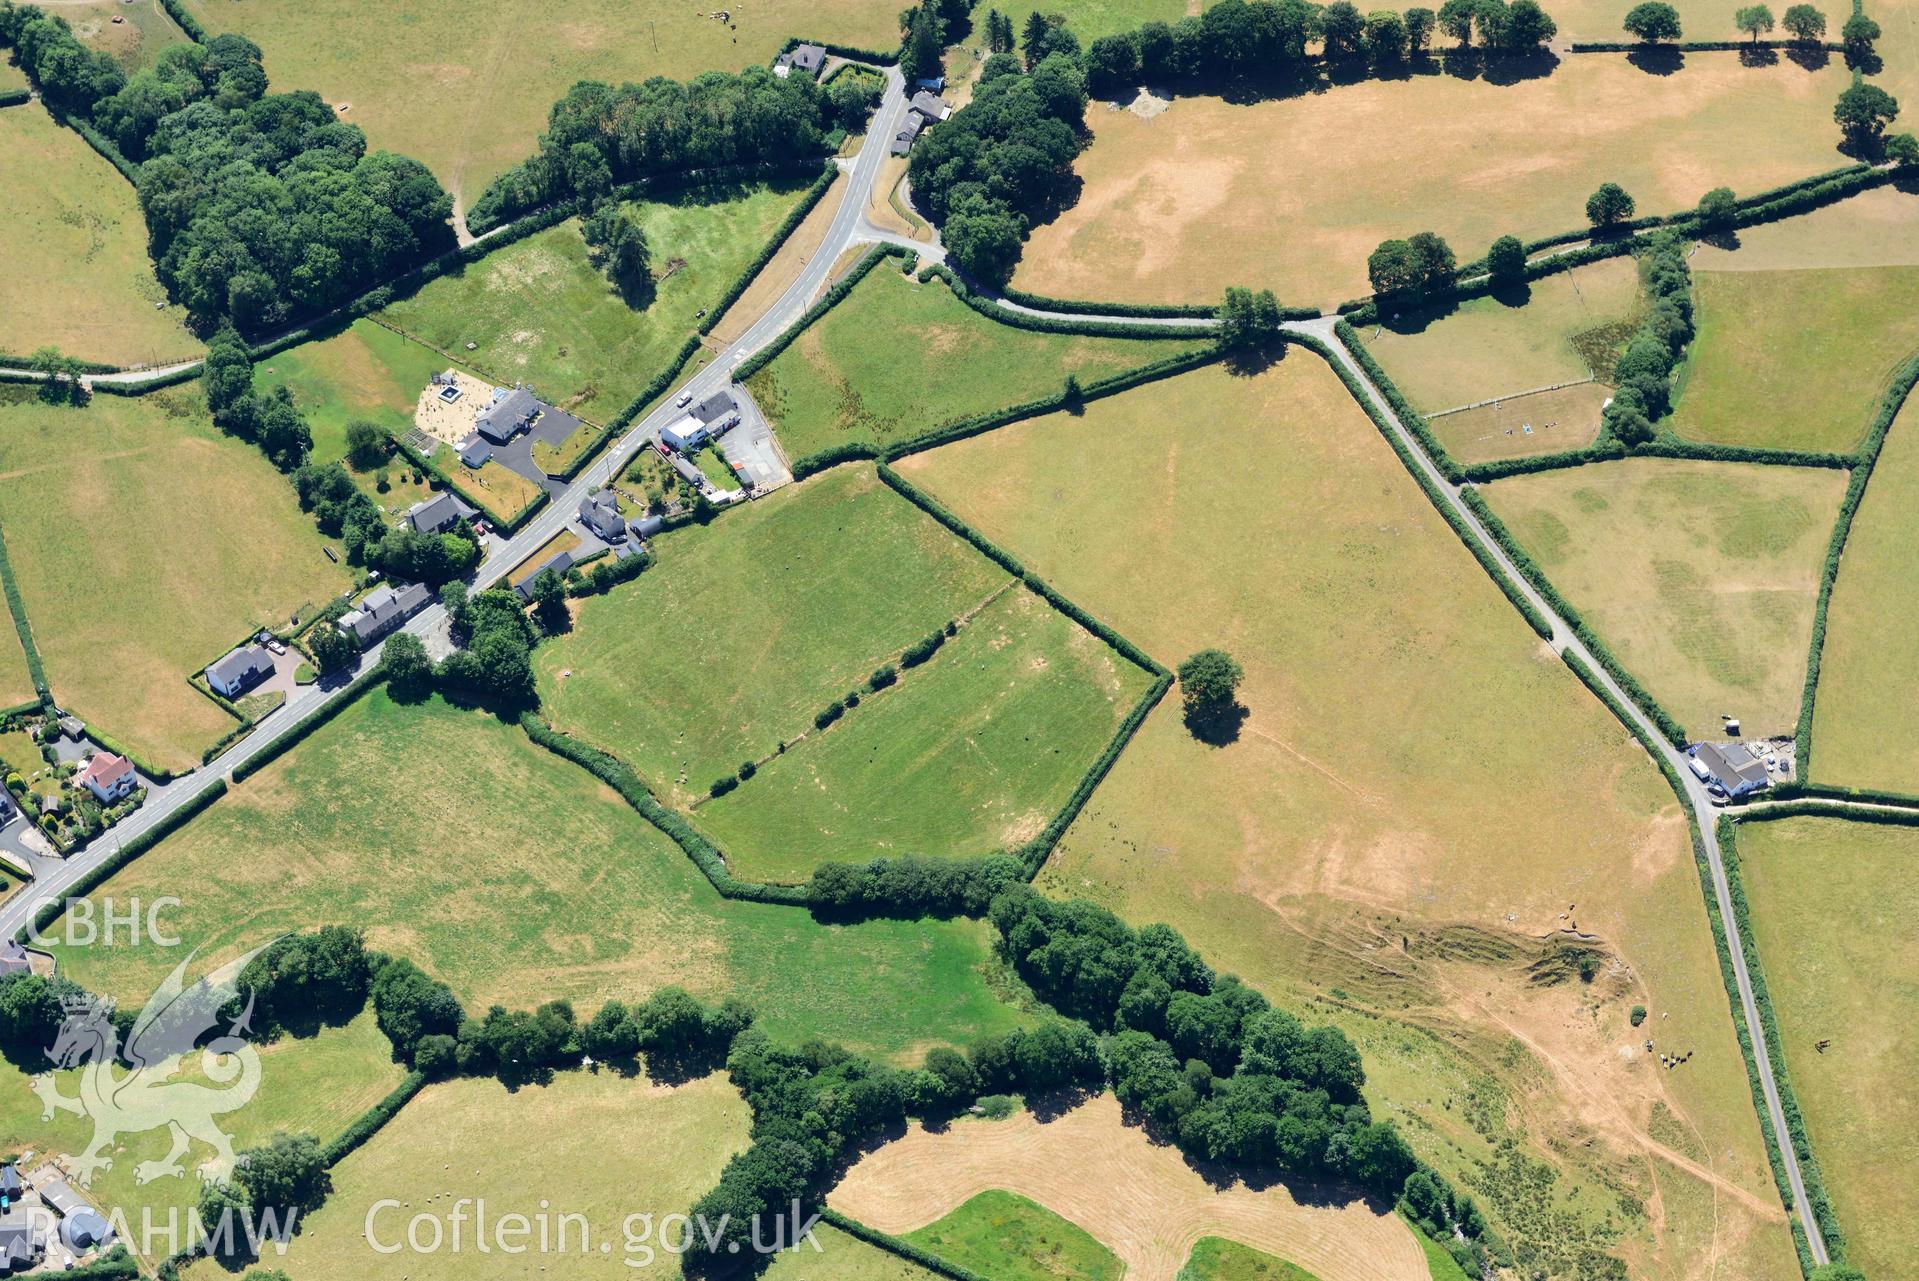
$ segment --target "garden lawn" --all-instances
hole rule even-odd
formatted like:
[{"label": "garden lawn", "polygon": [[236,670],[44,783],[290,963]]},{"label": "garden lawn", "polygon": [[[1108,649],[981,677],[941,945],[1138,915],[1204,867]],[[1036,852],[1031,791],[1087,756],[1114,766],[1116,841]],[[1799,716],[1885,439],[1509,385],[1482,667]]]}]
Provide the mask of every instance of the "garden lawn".
[{"label": "garden lawn", "polygon": [[[333,1171],[335,1191],[288,1250],[287,1271],[313,1281],[430,1281],[527,1277],[537,1266],[566,1277],[679,1276],[676,1260],[653,1240],[640,1244],[637,1214],[652,1222],[681,1213],[716,1183],[727,1158],[748,1146],[749,1110],[722,1072],[670,1088],[605,1069],[560,1073],[548,1084],[509,1090],[493,1079],[463,1079],[432,1085]],[[387,1248],[406,1243],[409,1220],[422,1211],[444,1220],[463,1198],[484,1199],[489,1226],[514,1213],[551,1225],[545,1245],[536,1233],[522,1238],[520,1251],[475,1248],[473,1219],[468,1218],[463,1248],[429,1252]],[[585,1218],[568,1220],[569,1236],[561,1237],[561,1214]],[[207,1278],[224,1275],[202,1266]]]},{"label": "garden lawn", "polygon": [[657,74],[686,81],[701,72],[769,63],[791,36],[880,50],[898,48],[898,6],[873,0],[772,0],[747,10],[658,5],[639,14],[614,0],[580,0],[561,11],[538,13],[498,0],[466,5],[434,0],[397,10],[371,10],[357,0],[320,0],[301,6],[187,0],[187,6],[212,32],[238,31],[263,47],[268,77],[281,89],[314,89],[331,104],[351,104],[342,118],[367,130],[370,145],[419,158],[469,209],[493,177],[533,152],[555,101],[579,80],[640,83]]},{"label": "garden lawn", "polygon": [[1093,108],[1086,117],[1095,139],[1075,167],[1085,186],[1075,206],[1029,238],[1015,283],[1040,294],[1132,302],[1214,303],[1229,284],[1273,287],[1285,303],[1325,306],[1367,292],[1366,258],[1382,240],[1429,229],[1448,239],[1462,261],[1479,256],[1500,233],[1532,238],[1583,227],[1585,198],[1604,180],[1622,183],[1644,214],[1690,208],[1713,186],[1751,193],[1845,164],[1830,109],[1849,77],[1837,59],[1816,73],[1791,64],[1751,69],[1728,55],[1689,57],[1683,73],[1662,77],[1639,70],[1623,56],[1572,56],[1547,76],[1506,84],[1434,73],[1403,80],[1371,80],[1290,99],[1241,106],[1210,97],[1183,98],[1153,119]]},{"label": "garden lawn", "polygon": [[932,1224],[907,1234],[905,1239],[949,1263],[1000,1281],[1118,1281],[1124,1270],[1118,1259],[1085,1231],[1025,1197],[995,1190],[982,1192]]},{"label": "garden lawn", "polygon": [[1416,409],[1428,414],[1594,376],[1594,371],[1575,340],[1596,330],[1630,324],[1640,293],[1636,261],[1622,256],[1532,281],[1522,298],[1474,298],[1437,317],[1417,313],[1361,335],[1368,348]]},{"label": "garden lawn", "polygon": [[1919,793],[1919,719],[1911,714],[1910,693],[1919,683],[1919,647],[1910,622],[1919,608],[1919,533],[1912,516],[1919,503],[1919,402],[1910,398],[1892,425],[1853,522],[1830,599],[1819,684],[1815,693],[1809,777],[1819,782]]},{"label": "garden lawn", "polygon": [[1290,1263],[1249,1247],[1217,1237],[1204,1237],[1196,1244],[1186,1265],[1182,1268],[1176,1281],[1319,1281],[1312,1274]]},{"label": "garden lawn", "polygon": [[[988,990],[987,926],[969,921],[822,926],[803,911],[721,899],[682,852],[588,774],[531,743],[518,727],[436,701],[415,708],[394,704],[382,688],[361,698],[318,732],[101,887],[102,897],[176,895],[185,902],[166,916],[169,927],[211,959],[225,958],[286,931],[347,922],[366,929],[371,945],[409,958],[451,985],[471,1012],[497,1002],[519,1009],[566,997],[587,1017],[608,997],[634,1000],[674,983],[708,999],[743,996],[773,1034],[795,1042],[815,1035],[883,1056],[1011,1028],[1022,1019]],[[171,956],[159,948],[59,948],[61,967],[81,984],[119,996],[149,991]]]},{"label": "garden lawn", "polygon": [[[1224,647],[1246,667],[1240,735],[1223,748],[1196,741],[1170,697],[1151,714],[1039,877],[1048,892],[1093,897],[1133,921],[1172,923],[1218,968],[1354,1038],[1367,1062],[1369,1102],[1402,1125],[1422,1157],[1472,1189],[1497,1228],[1551,1270],[1573,1271],[1583,1249],[1618,1252],[1635,1272],[1657,1273],[1711,1250],[1742,1276],[1787,1281],[1799,1275],[1764,1154],[1680,807],[1641,749],[1528,628],[1424,497],[1379,433],[1320,359],[1298,348],[1254,378],[1215,366],[908,458],[899,468],[1078,603],[1170,666],[1203,647]],[[1592,986],[1531,978],[1570,920],[1598,939],[1610,959]],[[1620,1047],[1637,1044],[1626,1013],[1637,1002],[1671,1016],[1660,1026],[1695,1052],[1685,1071],[1668,1074]],[[1677,1117],[1666,1137],[1711,1163],[1713,1184],[1649,1155],[1648,1115]],[[1574,1127],[1592,1143],[1559,1142]]]},{"label": "garden lawn", "polygon": [[857,442],[885,446],[976,415],[1058,393],[1070,374],[1083,385],[1203,344],[1046,334],[1011,328],[972,311],[938,279],[921,284],[897,271],[897,260],[888,259],[875,266],[852,292],[749,382],[749,388],[775,427],[789,457],[799,458],[826,448]]},{"label": "garden lawn", "polygon": [[1679,381],[1671,428],[1681,437],[1719,444],[1849,452],[1857,448],[1897,368],[1919,351],[1919,266],[1751,271],[1697,271],[1694,278],[1698,332]]},{"label": "garden lawn", "polygon": [[4,305],[0,305],[0,355],[23,359],[49,344],[71,357],[112,364],[148,363],[196,358],[202,346],[184,327],[184,311],[168,305],[148,257],[144,221],[134,188],[75,132],[56,124],[38,102],[0,110],[0,188],[10,192],[6,211],[0,215],[0,280],[7,281]]},{"label": "garden lawn", "polygon": [[871,466],[840,467],[698,526],[655,540],[656,564],[632,584],[583,601],[572,632],[542,644],[534,658],[542,702],[551,721],[632,763],[652,784],[685,803],[705,793],[712,782],[812,728],[814,715],[923,637],[978,605],[1008,579],[1006,574],[880,482]]},{"label": "garden lawn", "polygon": [[197,383],[133,399],[101,395],[85,409],[44,406],[19,387],[0,395],[0,521],[48,677],[59,702],[165,770],[197,766],[202,750],[234,726],[232,719],[186,680],[260,626],[283,626],[348,587],[346,568],[329,560],[311,517],[300,512],[292,487],[252,446],[218,433],[208,424]]},{"label": "garden lawn", "polygon": [[725,850],[737,875],[760,880],[804,880],[820,862],[907,853],[970,857],[1018,846],[1035,837],[1060,808],[1153,678],[1033,594],[1014,586],[969,621],[928,663],[905,671],[897,686],[865,697],[838,722],[774,758],[735,791],[700,806],[697,818]]},{"label": "garden lawn", "polygon": [[[250,1102],[218,1118],[238,1150],[266,1142],[278,1131],[310,1134],[323,1143],[330,1141],[399,1084],[404,1070],[392,1061],[390,1045],[368,1010],[344,1026],[324,1028],[314,1036],[260,1044],[260,1086]],[[139,1182],[137,1166],[164,1158],[171,1144],[165,1127],[123,1136],[107,1149],[113,1165],[97,1174],[85,1193],[111,1211],[120,1209],[137,1229],[143,1209],[151,1209],[162,1231],[170,1214],[178,1214],[181,1239],[186,1236],[185,1214],[199,1196],[199,1167],[216,1159],[212,1147],[193,1141],[182,1160],[183,1172]],[[91,1141],[93,1121],[62,1112],[45,1122],[28,1073],[10,1063],[0,1063],[0,1150],[79,1155]],[[239,1087],[207,1079],[196,1055],[153,1069],[151,1079],[197,1080],[215,1089]],[[71,1099],[78,1094],[80,1071],[68,1069],[54,1076],[60,1092]],[[153,1264],[176,1248],[160,1238],[147,1262]],[[131,1009],[138,1012],[149,993],[130,994]],[[36,1073],[48,1066],[44,1060],[31,1067]]]},{"label": "garden lawn", "polygon": [[696,313],[714,305],[753,260],[811,182],[807,179],[684,190],[627,206],[638,215],[652,251],[657,296],[641,311],[630,306],[588,258],[578,219],[569,220],[501,249],[433,282],[381,312],[381,319],[443,353],[455,353],[496,385],[529,384],[548,401],[592,423],[604,425],[672,361],[697,324]]},{"label": "garden lawn", "polygon": [[1919,856],[1919,830],[1810,817],[1741,824],[1738,835],[1739,863],[1751,911],[1751,926],[1778,1021],[1782,1055],[1846,1242],[1846,1259],[1872,1277],[1906,1276],[1919,1243],[1919,1231],[1906,1211],[1919,1146],[1919,947],[1907,926],[1919,905],[1912,869]]},{"label": "garden lawn", "polygon": [[1481,488],[1485,498],[1553,582],[1624,665],[1695,738],[1720,736],[1722,714],[1739,719],[1748,737],[1791,734],[1797,721],[1821,568],[1848,475],[1842,470],[1637,458],[1509,478]]}]

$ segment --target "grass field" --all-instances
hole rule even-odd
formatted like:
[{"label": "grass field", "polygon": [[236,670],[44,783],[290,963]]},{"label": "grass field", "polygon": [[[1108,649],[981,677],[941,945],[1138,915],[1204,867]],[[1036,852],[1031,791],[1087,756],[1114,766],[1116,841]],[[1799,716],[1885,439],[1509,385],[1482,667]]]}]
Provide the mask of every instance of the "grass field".
[{"label": "grass field", "polygon": [[1779,1021],[1782,1053],[1847,1242],[1847,1260],[1874,1277],[1908,1276],[1919,1235],[1903,1206],[1908,1205],[1913,1171],[1919,1159],[1919,1086],[1913,1065],[1919,1061],[1919,951],[1905,926],[1919,906],[1912,869],[1919,856],[1919,831],[1812,817],[1741,825],[1738,845],[1755,937]]},{"label": "grass field", "polygon": [[867,698],[838,723],[767,763],[750,781],[698,809],[698,822],[719,840],[738,874],[753,879],[802,880],[822,861],[904,853],[971,856],[1024,844],[1049,822],[1150,683],[1152,678],[1031,593],[1016,587],[1002,595],[961,629],[929,663],[907,671],[899,685]]},{"label": "grass field", "polygon": [[749,386],[792,458],[856,440],[886,445],[977,414],[1058,392],[1069,374],[1084,384],[1195,347],[1200,344],[1041,334],[999,324],[965,307],[940,280],[919,284],[888,260],[873,268],[854,291],[751,380]]},{"label": "grass field", "polygon": [[1671,426],[1679,436],[1714,443],[1847,452],[1857,447],[1896,369],[1919,350],[1919,265],[1894,267],[1695,272],[1698,332],[1680,380]]},{"label": "grass field", "polygon": [[1288,1262],[1238,1243],[1215,1237],[1205,1237],[1198,1242],[1175,1281],[1319,1281],[1309,1273]]},{"label": "grass field", "polygon": [[[0,609],[0,707],[18,706],[36,697],[36,691],[26,664],[25,652],[19,641],[10,613]],[[37,760],[37,750],[32,754]]]},{"label": "grass field", "polygon": [[1125,1269],[1116,1256],[1083,1230],[1025,1197],[995,1189],[978,1193],[931,1224],[907,1234],[907,1240],[951,1263],[999,1281],[1117,1281]]},{"label": "grass field", "polygon": [[557,14],[535,15],[507,4],[457,5],[440,1],[377,14],[352,0],[323,0],[307,6],[256,3],[252,0],[187,0],[189,9],[214,31],[238,31],[265,49],[267,74],[278,87],[312,89],[334,104],[350,104],[343,118],[367,130],[370,145],[421,159],[469,208],[493,177],[532,152],[554,102],[577,80],[639,83],[656,74],[686,80],[699,73],[768,63],[791,35],[880,50],[898,46],[897,7],[865,0],[771,0],[767,5],[726,10],[693,7],[651,8],[641,18],[611,0],[588,0]]},{"label": "grass field", "polygon": [[148,259],[144,220],[133,188],[74,131],[57,125],[39,103],[0,110],[0,187],[15,192],[0,220],[0,278],[8,282],[5,306],[0,308],[0,354],[24,357],[49,344],[72,357],[117,364],[146,363],[197,356],[201,344],[184,328],[183,310],[168,305]]},{"label": "grass field", "polygon": [[[237,1150],[268,1141],[276,1131],[311,1134],[326,1143],[399,1084],[403,1070],[391,1060],[391,1046],[368,1011],[343,1027],[325,1028],[314,1036],[259,1045],[261,1081],[250,1103],[220,1117]],[[107,1150],[113,1165],[97,1174],[87,1193],[106,1208],[123,1210],[136,1228],[143,1208],[150,1208],[161,1225],[170,1211],[183,1215],[199,1196],[198,1167],[215,1159],[213,1148],[195,1141],[182,1159],[183,1173],[138,1182],[137,1166],[166,1157],[170,1144],[164,1127],[126,1136]],[[10,1063],[0,1063],[0,1150],[79,1155],[91,1141],[92,1121],[63,1112],[43,1122],[41,1100],[32,1093],[29,1075]],[[200,1059],[194,1055],[174,1068],[180,1079],[205,1081]],[[66,1097],[77,1095],[79,1071],[64,1071],[55,1080]],[[162,1243],[156,1250],[162,1257],[172,1248]],[[136,1011],[147,993],[140,993],[133,1006]],[[165,1077],[158,1067],[152,1080]]]},{"label": "grass field", "polygon": [[1919,498],[1919,399],[1909,399],[1891,428],[1852,525],[1830,601],[1819,685],[1814,702],[1811,778],[1823,782],[1919,793],[1919,727],[1907,712],[1908,694],[1919,679],[1919,651],[1907,622],[1919,606],[1919,533],[1911,517]]},{"label": "grass field", "polygon": [[1839,61],[1814,74],[1792,65],[1748,69],[1733,55],[1697,56],[1677,76],[1649,76],[1621,57],[1575,56],[1547,76],[1505,86],[1435,74],[1404,81],[1371,80],[1305,97],[1241,106],[1213,98],[1180,99],[1155,119],[1095,108],[1087,116],[1096,140],[1075,167],[1086,185],[1075,207],[1029,240],[1015,282],[1038,293],[1133,302],[1215,302],[1228,284],[1273,287],[1286,303],[1324,305],[1367,292],[1366,257],[1381,240],[1430,229],[1447,238],[1463,260],[1478,256],[1502,232],[1535,237],[1584,226],[1584,198],[1604,180],[1622,183],[1645,213],[1686,209],[1717,184],[1749,193],[1844,164],[1829,109],[1848,79]]},{"label": "grass field", "polygon": [[1598,435],[1603,407],[1613,392],[1606,384],[1593,381],[1516,397],[1428,420],[1431,431],[1452,458],[1464,464],[1563,452],[1590,445]]},{"label": "grass field", "polygon": [[1739,718],[1748,737],[1792,733],[1798,716],[1820,572],[1848,474],[1842,471],[1647,458],[1626,460],[1510,478],[1482,488],[1483,495],[1567,598],[1655,698],[1697,738],[1720,736],[1722,714]]},{"label": "grass field", "polygon": [[[167,916],[169,927],[216,960],[286,931],[345,921],[364,928],[374,946],[408,956],[452,986],[472,1011],[497,1001],[518,1008],[556,997],[572,998],[587,1016],[606,998],[636,999],[675,983],[707,998],[741,995],[774,1034],[795,1041],[815,1035],[882,1055],[1009,1028],[1023,1020],[988,989],[987,926],[973,921],[820,926],[806,912],[721,899],[682,853],[590,776],[530,743],[517,727],[439,703],[403,708],[376,691],[100,888],[107,897],[178,895],[185,904]],[[169,959],[161,948],[62,948],[61,962],[78,982],[117,995],[146,990]]]},{"label": "grass field", "polygon": [[768,1281],[936,1281],[937,1274],[822,1223],[813,1232],[821,1248],[816,1252],[810,1248],[779,1254],[764,1274]]},{"label": "grass field", "polygon": [[[335,1192],[287,1252],[287,1271],[313,1281],[435,1281],[474,1278],[524,1278],[534,1267],[566,1277],[678,1276],[677,1263],[653,1241],[640,1244],[637,1220],[628,1239],[629,1216],[663,1217],[683,1212],[715,1184],[726,1159],[746,1146],[751,1115],[723,1073],[668,1088],[610,1071],[560,1073],[551,1084],[509,1091],[493,1079],[466,1079],[432,1085],[333,1172]],[[531,1234],[518,1254],[474,1249],[470,1218],[464,1250],[380,1252],[405,1241],[409,1222],[418,1212],[446,1216],[460,1198],[484,1199],[489,1220],[517,1213],[553,1224],[545,1247]],[[560,1214],[584,1216],[565,1239],[560,1238]],[[213,1268],[192,1281],[223,1275]]]},{"label": "grass field", "polygon": [[[1002,1121],[964,1120],[934,1133],[913,1125],[905,1136],[861,1158],[829,1194],[829,1205],[872,1227],[902,1235],[988,1277],[1015,1279],[1111,1277],[1120,1271],[1108,1262],[1116,1257],[1128,1281],[1172,1281],[1201,1238],[1220,1235],[1296,1261],[1325,1281],[1399,1281],[1424,1275],[1423,1255],[1412,1231],[1393,1213],[1333,1188],[1288,1180],[1247,1185],[1218,1170],[1210,1180],[1187,1163],[1174,1149],[1124,1121],[1118,1102],[1109,1093],[1043,1121],[1027,1110]],[[1035,1254],[1045,1262],[1053,1240],[1061,1247],[1054,1270],[1031,1267]],[[1030,1243],[1042,1235],[1052,1240],[1035,1250]]]},{"label": "grass field", "polygon": [[[1323,363],[1298,350],[1253,379],[1212,367],[1089,405],[1084,416],[1051,415],[906,460],[901,468],[1068,595],[1167,663],[1216,644],[1246,665],[1240,737],[1221,749],[1194,740],[1170,699],[1151,715],[1040,877],[1049,891],[1094,897],[1132,920],[1173,923],[1217,966],[1353,1036],[1365,1057],[1374,1110],[1403,1124],[1422,1156],[1470,1188],[1498,1227],[1545,1270],[1572,1270],[1582,1249],[1618,1250],[1637,1274],[1683,1273],[1692,1259],[1713,1256],[1742,1276],[1786,1281],[1798,1273],[1770,1180],[1680,810],[1641,750],[1533,635],[1468,555]],[[1569,928],[1592,937],[1609,959],[1592,986],[1546,978]],[[1626,1020],[1633,1002],[1660,1011],[1661,1039],[1696,1052],[1683,1071],[1660,1073]],[[1317,1257],[1225,1233],[1335,1281]]]},{"label": "grass field", "polygon": [[656,296],[644,310],[634,310],[590,262],[577,219],[518,241],[386,308],[381,318],[440,352],[454,353],[499,386],[528,381],[543,398],[593,423],[607,423],[671,360],[696,325],[696,312],[711,306],[749,264],[794,205],[807,181],[681,191],[635,207],[651,247],[656,277],[681,261],[657,286]]},{"label": "grass field", "polygon": [[87,409],[48,408],[16,388],[0,396],[0,520],[49,680],[63,706],[92,721],[163,769],[198,765],[201,750],[233,726],[233,720],[186,681],[257,626],[286,624],[293,613],[322,604],[349,584],[344,568],[328,560],[310,516],[300,513],[292,487],[254,448],[211,429],[196,384],[134,399],[100,395]]},{"label": "grass field", "polygon": [[49,10],[68,21],[77,36],[88,45],[108,52],[130,73],[154,64],[161,52],[170,45],[187,43],[188,37],[166,14],[156,0],[61,0]]},{"label": "grass field", "polygon": [[714,521],[657,540],[658,563],[632,585],[583,602],[573,632],[542,645],[534,659],[543,704],[554,723],[628,760],[656,786],[689,803],[713,782],[811,728],[815,714],[919,639],[982,602],[1008,576],[880,483],[871,468],[837,468]]}]

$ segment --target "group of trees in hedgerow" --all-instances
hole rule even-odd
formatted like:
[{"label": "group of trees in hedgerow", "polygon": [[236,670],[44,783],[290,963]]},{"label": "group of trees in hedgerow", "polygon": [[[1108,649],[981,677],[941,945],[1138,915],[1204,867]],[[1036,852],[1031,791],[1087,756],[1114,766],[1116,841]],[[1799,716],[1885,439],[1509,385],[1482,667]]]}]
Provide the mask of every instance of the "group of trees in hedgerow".
[{"label": "group of trees in hedgerow", "polygon": [[[1791,4],[1777,20],[1768,4],[1736,6],[1732,14],[1732,27],[1756,40],[1781,26],[1796,43],[1809,46],[1823,44],[1829,27],[1826,13],[1810,3]],[[1682,40],[1684,32],[1678,9],[1663,0],[1643,0],[1625,13],[1623,29],[1647,45]],[[1878,24],[1862,13],[1854,12],[1842,25],[1840,38],[1849,56],[1868,55],[1880,34]]]},{"label": "group of trees in hedgerow", "polygon": [[365,137],[312,92],[270,94],[258,46],[235,34],[166,49],[153,66],[127,78],[106,55],[85,48],[61,17],[0,0],[0,44],[13,46],[50,107],[90,123],[138,169],[138,188],[158,277],[203,333],[227,322],[253,336],[329,308],[451,246],[450,198],[424,166],[406,157],[366,150]]},{"label": "group of trees in hedgerow", "polygon": [[1646,443],[1655,437],[1654,423],[1671,409],[1671,374],[1695,330],[1684,241],[1675,233],[1663,232],[1650,238],[1640,268],[1648,302],[1638,327],[1617,362],[1613,375],[1614,395],[1602,414],[1603,425],[1616,440],[1628,446]]}]

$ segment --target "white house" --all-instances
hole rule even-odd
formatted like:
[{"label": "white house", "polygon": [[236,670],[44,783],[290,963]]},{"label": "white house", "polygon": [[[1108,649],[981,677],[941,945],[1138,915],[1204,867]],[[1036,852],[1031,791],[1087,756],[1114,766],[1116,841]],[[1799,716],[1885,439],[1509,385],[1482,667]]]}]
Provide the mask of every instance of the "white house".
[{"label": "white house", "polygon": [[89,790],[102,805],[111,804],[123,799],[134,791],[138,783],[133,765],[127,758],[108,752],[97,752],[79,776],[79,782]]},{"label": "white house", "polygon": [[205,675],[209,686],[217,693],[228,698],[234,698],[274,672],[272,657],[264,647],[256,644],[237,648],[206,669]]}]

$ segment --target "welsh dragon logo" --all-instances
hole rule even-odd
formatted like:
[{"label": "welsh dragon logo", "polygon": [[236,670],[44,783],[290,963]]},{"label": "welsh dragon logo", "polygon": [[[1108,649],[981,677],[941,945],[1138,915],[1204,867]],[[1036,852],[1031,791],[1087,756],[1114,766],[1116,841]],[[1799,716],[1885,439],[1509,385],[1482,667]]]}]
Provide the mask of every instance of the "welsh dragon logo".
[{"label": "welsh dragon logo", "polygon": [[[236,996],[236,979],[258,949],[187,986],[184,977],[193,955],[177,965],[144,1006],[122,1048],[111,1002],[89,996],[63,1001],[65,1018],[54,1046],[46,1052],[57,1069],[79,1068],[78,1097],[65,1096],[52,1072],[34,1077],[33,1089],[44,1105],[43,1121],[63,1110],[93,1120],[94,1132],[84,1153],[66,1158],[73,1176],[85,1186],[99,1170],[111,1168],[110,1150],[120,1137],[164,1128],[171,1131],[171,1149],[163,1159],[143,1161],[135,1169],[137,1183],[184,1174],[182,1160],[194,1139],[214,1149],[215,1158],[198,1169],[203,1180],[227,1178],[237,1161],[232,1141],[216,1118],[247,1106],[262,1079],[259,1053],[244,1037],[253,1011],[252,995],[224,1033],[205,1040]],[[173,1079],[197,1048],[205,1081]]]}]

